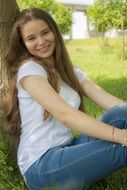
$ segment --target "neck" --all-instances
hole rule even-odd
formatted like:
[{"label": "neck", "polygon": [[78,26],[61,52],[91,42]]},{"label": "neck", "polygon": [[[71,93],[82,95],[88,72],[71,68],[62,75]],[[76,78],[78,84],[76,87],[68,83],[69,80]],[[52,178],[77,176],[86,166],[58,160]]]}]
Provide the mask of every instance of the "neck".
[{"label": "neck", "polygon": [[51,57],[43,59],[44,63],[45,63],[50,66],[52,67],[50,68],[52,68],[56,67],[54,65],[54,59],[52,55]]}]

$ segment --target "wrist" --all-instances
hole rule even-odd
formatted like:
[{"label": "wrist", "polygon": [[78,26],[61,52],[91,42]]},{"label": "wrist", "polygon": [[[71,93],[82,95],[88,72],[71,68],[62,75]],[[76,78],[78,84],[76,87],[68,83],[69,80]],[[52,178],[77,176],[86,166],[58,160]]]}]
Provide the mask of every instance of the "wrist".
[{"label": "wrist", "polygon": [[114,142],[120,143],[122,146],[127,146],[127,130],[123,129],[119,129],[115,128],[114,133]]},{"label": "wrist", "polygon": [[123,139],[122,146],[127,146],[127,130],[125,129],[122,130],[123,134]]},{"label": "wrist", "polygon": [[123,130],[113,127],[112,132],[112,142],[118,143],[121,144],[123,143]]}]

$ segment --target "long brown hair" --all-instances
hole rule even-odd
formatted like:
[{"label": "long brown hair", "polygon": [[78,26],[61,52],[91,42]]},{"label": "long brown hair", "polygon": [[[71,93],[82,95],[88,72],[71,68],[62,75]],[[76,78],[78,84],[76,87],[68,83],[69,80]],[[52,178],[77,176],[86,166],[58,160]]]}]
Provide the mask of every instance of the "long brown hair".
[{"label": "long brown hair", "polygon": [[[79,93],[81,99],[80,110],[84,111],[83,106],[83,92],[78,80],[74,72],[73,66],[67,51],[61,34],[56,23],[52,17],[46,11],[36,8],[32,8],[30,9],[26,9],[20,12],[13,26],[12,31],[10,37],[9,46],[7,54],[5,58],[5,61],[7,65],[8,71],[9,76],[10,86],[8,93],[7,104],[8,109],[7,110],[7,118],[10,124],[10,128],[9,128],[8,132],[12,134],[19,135],[20,133],[20,125],[21,121],[20,117],[18,101],[17,95],[16,80],[16,75],[21,63],[25,60],[32,58],[32,59],[36,59],[29,53],[24,44],[21,33],[23,26],[28,22],[32,20],[40,19],[45,21],[53,32],[55,36],[55,45],[56,43],[55,49],[53,53],[54,61],[54,66],[45,62],[42,63],[44,68],[46,71],[48,76],[48,80],[51,85],[55,90],[55,91],[59,93],[60,77],[64,81],[71,87]],[[50,115],[45,109],[44,114],[44,118],[46,119],[51,116]]]}]

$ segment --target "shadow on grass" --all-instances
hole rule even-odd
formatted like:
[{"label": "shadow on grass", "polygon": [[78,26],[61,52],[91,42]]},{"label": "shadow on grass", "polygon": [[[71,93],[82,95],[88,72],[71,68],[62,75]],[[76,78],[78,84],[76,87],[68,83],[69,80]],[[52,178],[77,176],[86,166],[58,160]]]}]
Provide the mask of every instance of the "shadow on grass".
[{"label": "shadow on grass", "polygon": [[127,99],[127,78],[123,77],[124,78],[115,79],[111,79],[103,77],[105,78],[103,78],[97,77],[96,80],[99,85],[110,93],[126,101]]}]

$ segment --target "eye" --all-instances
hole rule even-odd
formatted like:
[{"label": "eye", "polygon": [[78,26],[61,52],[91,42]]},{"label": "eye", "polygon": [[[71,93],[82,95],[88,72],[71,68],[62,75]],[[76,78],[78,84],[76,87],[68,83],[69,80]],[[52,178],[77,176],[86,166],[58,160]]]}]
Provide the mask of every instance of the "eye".
[{"label": "eye", "polygon": [[43,31],[42,34],[43,35],[45,35],[49,33],[51,31],[49,30],[45,30],[47,31]]},{"label": "eye", "polygon": [[31,41],[35,39],[35,37],[31,37],[27,39],[27,41]]}]

